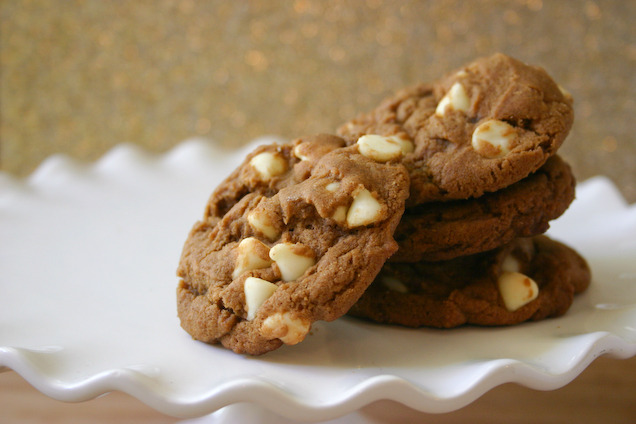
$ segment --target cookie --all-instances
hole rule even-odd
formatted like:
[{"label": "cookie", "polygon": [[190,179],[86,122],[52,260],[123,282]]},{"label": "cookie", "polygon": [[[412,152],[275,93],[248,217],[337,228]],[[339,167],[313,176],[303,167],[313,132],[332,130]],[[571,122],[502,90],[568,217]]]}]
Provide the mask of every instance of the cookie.
[{"label": "cookie", "polygon": [[225,180],[221,182],[213,192],[208,202],[205,214],[210,217],[221,217],[244,196],[249,193],[258,193],[268,197],[273,195],[283,188],[305,180],[310,176],[312,167],[325,155],[335,149],[345,146],[345,140],[337,136],[328,134],[319,134],[297,139],[287,144],[274,143],[260,146],[248,154],[244,160]]},{"label": "cookie", "polygon": [[496,54],[490,57],[480,59],[431,84],[421,84],[401,91],[384,101],[375,109],[344,124],[337,132],[352,145],[364,134],[378,134],[413,143],[415,149],[401,160],[410,172],[411,192],[407,207],[431,201],[471,198],[506,187],[524,178],[541,167],[559,148],[569,131],[573,121],[572,99],[551,78],[543,69],[530,66],[502,54]]},{"label": "cookie", "polygon": [[397,324],[412,327],[428,326],[442,328],[451,328],[466,324],[490,326],[512,325],[530,320],[534,321],[562,315],[569,309],[575,294],[584,291],[590,283],[590,270],[584,259],[572,249],[545,236],[537,236],[532,238],[518,239],[508,245],[491,251],[442,262],[388,263],[357,303],[349,311],[350,315],[369,319],[380,323]]},{"label": "cookie", "polygon": [[[211,210],[219,211],[221,202],[207,207],[204,219],[194,225],[184,246],[178,271],[181,280],[177,289],[178,313],[182,327],[196,339],[209,343],[219,343],[235,352],[259,355],[277,348],[284,344],[293,345],[303,340],[316,320],[332,321],[346,313],[373,280],[386,260],[398,249],[392,235],[402,214],[408,191],[408,173],[401,163],[380,163],[359,153],[357,146],[333,150],[312,164],[309,176],[299,183],[279,182],[282,186],[279,190],[270,177],[293,178],[293,172],[285,177],[274,171],[253,177],[268,180],[267,184],[252,184],[248,190],[219,218],[210,214]],[[255,169],[281,169],[275,164],[251,164]],[[240,167],[239,173],[253,171]],[[288,167],[300,163],[287,161]],[[212,196],[211,201],[216,202],[220,197]],[[288,150],[280,154],[288,158]],[[265,185],[270,192],[263,194]]]},{"label": "cookie", "polygon": [[406,210],[394,236],[399,245],[399,251],[389,260],[396,262],[441,261],[494,249],[519,237],[528,237],[544,233],[549,227],[549,221],[558,217],[566,210],[575,197],[575,181],[570,168],[559,156],[553,156],[535,173],[514,184],[493,193],[488,193],[478,198],[443,202],[429,202]]}]

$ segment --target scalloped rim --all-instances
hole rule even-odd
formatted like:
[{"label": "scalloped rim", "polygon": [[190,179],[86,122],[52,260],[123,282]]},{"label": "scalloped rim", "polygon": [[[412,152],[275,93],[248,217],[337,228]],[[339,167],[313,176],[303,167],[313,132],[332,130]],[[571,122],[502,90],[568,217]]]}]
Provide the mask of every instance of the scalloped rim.
[{"label": "scalloped rim", "polygon": [[322,404],[305,401],[269,383],[255,379],[241,378],[222,384],[194,401],[187,402],[176,400],[162,395],[152,387],[152,381],[142,374],[130,369],[116,369],[103,372],[81,382],[71,385],[63,385],[43,379],[29,359],[29,353],[36,352],[17,348],[0,347],[0,358],[7,369],[13,369],[38,390],[48,396],[61,401],[74,402],[86,401],[115,390],[124,392],[165,414],[184,418],[202,416],[234,403],[252,402],[289,419],[302,421],[311,416],[312,420],[321,421],[338,418],[379,400],[392,400],[403,404],[415,410],[431,413],[442,413],[454,411],[468,405],[495,387],[507,383],[516,383],[533,389],[546,391],[561,388],[573,380],[598,357],[605,355],[620,359],[626,359],[636,355],[636,344],[631,344],[609,333],[599,333],[596,342],[589,346],[577,362],[566,372],[558,374],[549,374],[518,360],[506,359],[486,361],[490,366],[488,372],[456,396],[443,398],[428,392],[401,378],[390,375],[380,375],[372,377],[344,391],[340,400]]},{"label": "scalloped rim", "polygon": [[[488,371],[454,396],[442,397],[422,389],[402,378],[390,375],[377,375],[344,390],[338,402],[313,403],[267,382],[256,379],[237,379],[220,385],[196,399],[187,401],[165,396],[153,388],[153,381],[148,376],[130,369],[115,369],[99,373],[78,383],[67,385],[42,377],[30,357],[42,351],[0,346],[0,371],[14,370],[39,391],[58,400],[75,402],[88,400],[114,390],[121,391],[133,396],[162,413],[180,417],[192,417],[201,416],[238,402],[252,402],[290,419],[306,420],[308,416],[317,421],[338,418],[378,400],[393,400],[419,411],[434,413],[450,412],[466,406],[496,386],[506,383],[516,383],[536,390],[554,390],[568,384],[599,356],[604,355],[625,359],[636,355],[636,345],[610,333],[595,333],[596,339],[564,373],[550,374],[521,361],[510,359],[501,359],[479,362],[488,365]],[[185,141],[166,153],[159,155],[153,155],[135,146],[126,144],[113,148],[94,164],[88,165],[61,155],[54,155],[42,163],[31,176],[23,181],[0,172],[0,207],[4,205],[3,200],[25,192],[51,189],[62,180],[75,177],[78,171],[110,175],[118,173],[122,166],[137,167],[147,165],[197,172],[218,155],[226,155],[234,162],[240,162],[247,152],[259,144],[281,141],[279,137],[262,137],[238,150],[222,150],[206,140],[194,139]],[[578,189],[609,193],[615,200],[614,205],[625,212],[636,215],[636,205],[628,205],[610,180],[604,177],[595,177],[580,184]]]}]

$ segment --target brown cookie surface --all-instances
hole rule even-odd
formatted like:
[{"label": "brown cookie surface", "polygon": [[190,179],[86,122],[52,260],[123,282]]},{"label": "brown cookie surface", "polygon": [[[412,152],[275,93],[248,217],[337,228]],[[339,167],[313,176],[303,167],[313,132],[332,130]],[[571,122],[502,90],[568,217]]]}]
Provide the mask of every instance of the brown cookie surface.
[{"label": "brown cookie surface", "polygon": [[[312,164],[309,176],[297,184],[282,183],[279,190],[273,182],[267,195],[260,191],[263,184],[257,184],[241,197],[220,218],[210,215],[210,210],[220,210],[219,206],[208,207],[204,220],[194,226],[184,246],[178,272],[181,281],[177,289],[178,311],[182,327],[196,339],[210,343],[218,343],[239,353],[261,354],[280,347],[283,343],[293,345],[303,340],[316,320],[331,321],[346,313],[376,276],[386,259],[398,249],[392,235],[403,212],[405,200],[408,195],[408,175],[403,165],[379,163],[359,154],[356,146],[334,150]],[[274,172],[254,178],[270,180]],[[212,195],[211,202],[219,198]]]},{"label": "brown cookie surface", "polygon": [[473,254],[493,249],[509,242],[518,237],[528,237],[544,233],[549,227],[549,221],[558,217],[563,213],[574,199],[575,189],[575,181],[570,168],[559,156],[553,156],[536,172],[516,183],[493,193],[488,193],[478,198],[454,201],[425,203],[406,210],[394,236],[399,245],[399,251],[389,259],[394,262],[440,261]]},{"label": "brown cookie surface", "polygon": [[397,263],[387,263],[373,283],[349,312],[350,315],[369,319],[380,323],[395,324],[413,327],[427,326],[442,328],[451,328],[466,324],[493,326],[517,324],[529,320],[539,320],[564,314],[572,304],[574,295],[587,289],[591,279],[589,267],[583,258],[574,250],[545,236],[537,236],[532,238],[518,239],[508,245],[491,251],[441,262]]},{"label": "brown cookie surface", "polygon": [[340,137],[328,134],[319,134],[311,136],[299,138],[288,144],[272,144],[259,146],[247,155],[245,159],[225,180],[221,182],[213,192],[208,202],[206,210],[206,216],[221,217],[244,196],[250,193],[258,193],[268,197],[273,195],[283,188],[300,182],[308,178],[314,165],[325,155],[335,149],[345,146],[345,141]]},{"label": "brown cookie surface", "polygon": [[478,60],[432,84],[422,84],[401,91],[384,101],[374,110],[345,123],[337,132],[352,145],[364,134],[377,134],[397,137],[413,144],[414,150],[403,157],[402,161],[409,171],[411,182],[411,194],[406,206],[411,206],[431,201],[478,197],[487,192],[493,192],[517,182],[539,168],[560,146],[571,128],[573,117],[571,97],[563,92],[543,69],[528,66],[501,53]]}]

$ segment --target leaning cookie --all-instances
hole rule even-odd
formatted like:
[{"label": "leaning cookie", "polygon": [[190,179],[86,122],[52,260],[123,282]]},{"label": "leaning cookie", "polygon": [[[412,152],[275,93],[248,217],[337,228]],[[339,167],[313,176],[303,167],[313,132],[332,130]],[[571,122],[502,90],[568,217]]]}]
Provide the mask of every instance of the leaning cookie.
[{"label": "leaning cookie", "polygon": [[575,197],[575,180],[570,168],[559,156],[553,156],[535,173],[508,187],[493,193],[488,193],[478,198],[444,202],[429,202],[406,210],[394,236],[399,245],[399,250],[390,258],[392,262],[441,261],[494,249],[519,237],[529,237],[544,233],[549,227],[549,221],[558,218],[568,207]]},{"label": "leaning cookie", "polygon": [[411,177],[411,193],[407,207],[431,201],[478,197],[487,192],[493,192],[517,182],[538,169],[560,147],[571,127],[573,120],[572,99],[550,77],[543,69],[529,66],[502,54],[496,54],[476,61],[432,84],[424,84],[403,90],[382,102],[376,109],[343,125],[338,131],[351,145],[365,134],[378,134],[412,142],[415,149],[402,159]]},{"label": "leaning cookie", "polygon": [[350,315],[369,319],[377,322],[415,327],[426,326],[442,328],[450,328],[466,324],[493,326],[517,324],[529,320],[539,320],[564,314],[571,306],[575,294],[584,291],[590,283],[590,270],[584,259],[572,249],[545,236],[538,236],[528,239],[519,239],[504,247],[488,252],[437,263],[424,262],[408,264],[387,263],[378,277],[349,312]]},{"label": "leaning cookie", "polygon": [[385,262],[398,248],[392,235],[403,212],[405,200],[408,195],[408,174],[400,163],[381,163],[365,157],[355,146],[336,150],[326,155],[311,167],[311,176],[297,184],[288,184],[270,197],[257,192],[244,194],[220,219],[209,216],[194,226],[185,244],[178,271],[181,280],[177,290],[179,315],[182,327],[196,339],[210,343],[219,343],[236,352],[257,355],[273,350],[284,344],[293,345],[303,340],[316,320],[332,321],[346,313],[373,280]]}]

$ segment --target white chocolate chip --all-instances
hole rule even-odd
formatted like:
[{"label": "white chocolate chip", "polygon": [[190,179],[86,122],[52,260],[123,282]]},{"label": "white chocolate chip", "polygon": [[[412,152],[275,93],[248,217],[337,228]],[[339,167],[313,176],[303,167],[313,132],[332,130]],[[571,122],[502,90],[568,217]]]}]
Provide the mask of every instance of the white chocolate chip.
[{"label": "white chocolate chip", "polygon": [[347,225],[351,228],[368,225],[375,223],[382,219],[384,206],[364,187],[356,192],[353,197],[353,201],[347,213],[346,220]]},{"label": "white chocolate chip", "polygon": [[249,162],[252,167],[256,170],[263,181],[269,181],[274,177],[282,174],[287,171],[287,163],[283,157],[279,153],[263,152],[253,157]]},{"label": "white chocolate chip", "polygon": [[303,161],[309,160],[309,157],[303,154],[302,152],[303,148],[303,144],[299,144],[294,147],[293,152],[294,156]]},{"label": "white chocolate chip", "polygon": [[505,272],[520,272],[520,264],[518,260],[513,256],[511,255],[507,255],[504,259],[501,266],[501,270]]},{"label": "white chocolate chip", "polygon": [[381,283],[387,288],[392,291],[398,292],[403,294],[408,293],[408,288],[403,282],[396,278],[391,276],[381,276],[380,279]]},{"label": "white chocolate chip", "polygon": [[494,158],[506,155],[511,149],[511,143],[515,136],[515,129],[510,125],[505,122],[497,120],[489,120],[479,125],[474,131],[472,137],[472,147],[481,155],[488,158]]},{"label": "white chocolate chip", "polygon": [[566,89],[562,86],[560,85],[558,85],[559,90],[560,90],[564,97],[569,98],[571,99],[572,97],[571,93]]},{"label": "white chocolate chip", "polygon": [[466,112],[469,110],[470,104],[470,100],[462,84],[457,81],[440,101],[436,109],[435,114],[439,116],[444,116],[448,110],[452,110]]},{"label": "white chocolate chip", "polygon": [[[333,220],[340,224],[345,224],[346,218],[348,208],[345,206],[338,206],[332,215]],[[334,193],[338,191],[341,185],[340,182],[335,181],[328,184],[325,187],[326,190],[332,193]]]},{"label": "white chocolate chip", "polygon": [[270,297],[271,297],[278,287],[278,286],[268,281],[254,277],[247,277],[244,283],[244,292],[246,301],[247,317],[249,321],[253,320],[256,315],[256,313],[262,304]]},{"label": "white chocolate chip", "polygon": [[506,309],[513,312],[537,298],[539,291],[536,282],[526,275],[516,272],[503,272],[498,279],[498,287]]},{"label": "white chocolate chip", "polygon": [[315,262],[313,251],[308,247],[302,244],[284,243],[279,243],[271,248],[269,252],[270,258],[275,262],[279,269],[283,280],[286,281],[291,281],[295,280],[304,274],[306,270],[313,266]]},{"label": "white chocolate chip", "polygon": [[269,240],[274,241],[280,236],[280,232],[274,227],[270,221],[267,216],[257,210],[254,210],[247,215],[247,220],[251,227],[266,236]]},{"label": "white chocolate chip", "polygon": [[310,323],[306,320],[294,317],[288,312],[283,313],[278,312],[266,318],[261,326],[261,333],[266,337],[279,339],[286,344],[290,345],[294,345],[300,342],[304,339],[310,328]]},{"label": "white chocolate chip", "polygon": [[331,218],[339,224],[344,224],[346,223],[348,208],[345,206],[340,205],[336,208]]},{"label": "white chocolate chip", "polygon": [[269,256],[269,248],[264,243],[253,237],[248,237],[240,242],[237,248],[237,256],[233,273],[231,278],[235,279],[246,271],[269,267],[271,263]]},{"label": "white chocolate chip", "polygon": [[413,142],[409,139],[401,136],[396,135],[394,136],[389,137],[396,140],[400,143],[401,151],[402,149],[402,154],[405,155],[414,151],[414,146]]},{"label": "white chocolate chip", "polygon": [[370,134],[368,135],[364,135],[358,139],[357,143],[359,151],[362,155],[378,162],[384,162],[400,158],[403,153],[403,139],[394,136],[390,137],[381,136],[381,135]]},{"label": "white chocolate chip", "polygon": [[340,183],[336,181],[337,182],[333,182],[326,185],[325,188],[328,191],[333,193],[337,191],[339,189],[340,185]]}]

